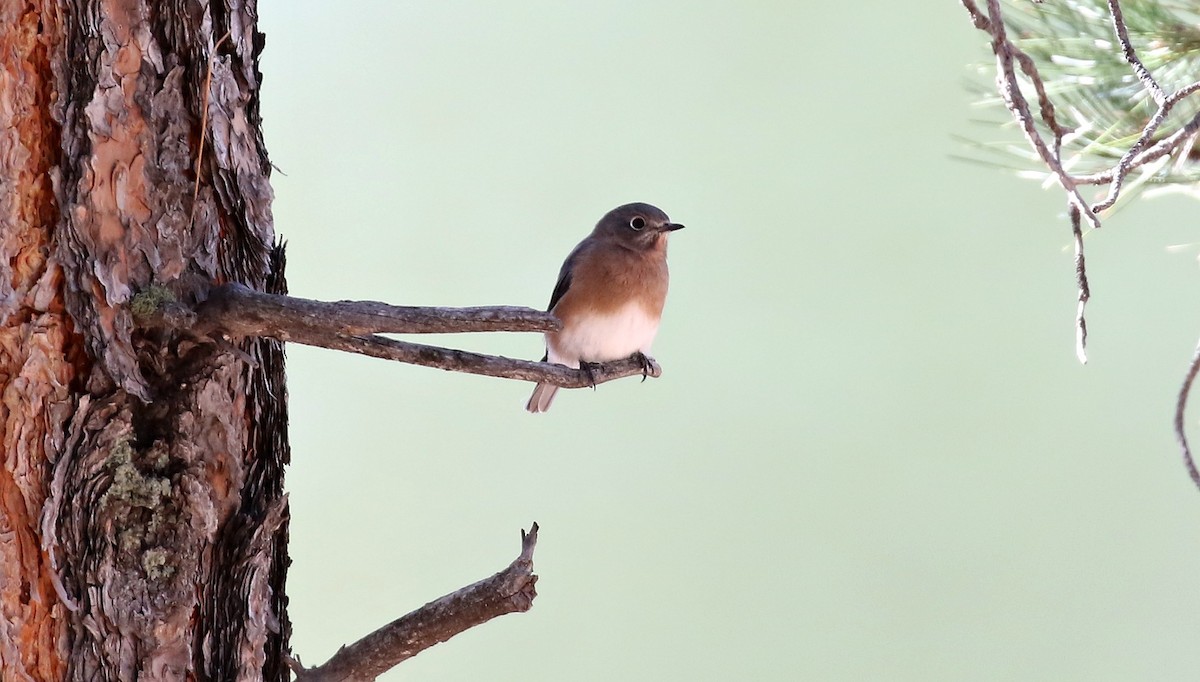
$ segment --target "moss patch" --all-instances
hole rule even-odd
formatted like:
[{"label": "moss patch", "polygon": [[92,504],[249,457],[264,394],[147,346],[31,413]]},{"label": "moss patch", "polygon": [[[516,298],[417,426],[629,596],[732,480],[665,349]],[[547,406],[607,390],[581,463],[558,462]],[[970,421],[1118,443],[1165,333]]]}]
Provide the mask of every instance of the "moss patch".
[{"label": "moss patch", "polygon": [[135,295],[131,300],[129,306],[131,312],[135,318],[142,319],[149,318],[162,309],[163,305],[176,301],[175,295],[168,289],[160,285],[152,284]]}]

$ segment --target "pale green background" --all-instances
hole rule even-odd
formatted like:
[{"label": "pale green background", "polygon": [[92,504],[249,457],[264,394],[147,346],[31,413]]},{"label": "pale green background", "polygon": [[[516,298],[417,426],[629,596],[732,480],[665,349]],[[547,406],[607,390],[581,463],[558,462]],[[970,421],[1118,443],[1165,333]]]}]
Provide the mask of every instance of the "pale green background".
[{"label": "pale green background", "polygon": [[[540,521],[539,596],[531,613],[503,617],[422,654],[387,676],[391,680],[1180,680],[1200,670],[1200,498],[1180,465],[1170,429],[1174,395],[1199,331],[1197,247],[1169,253],[1167,245],[1193,242],[1198,205],[1180,197],[1137,203],[1088,238],[1093,285],[1091,365],[1073,358],[1074,279],[1061,193],[950,157],[966,151],[951,135],[1020,141],[1015,132],[973,125],[968,65],[988,60],[984,41],[956,2],[331,2],[264,0],[263,117],[275,175],[277,230],[288,239],[291,292],[320,299],[367,298],[403,304],[545,306],[561,260],[606,209],[628,201],[652,201],[689,226],[671,241],[672,290],[655,351],[665,376],[564,393],[546,416],[523,412],[529,384],[445,372],[295,346],[288,347],[294,459],[287,482],[293,511],[290,585],[295,651],[310,665],[378,625],[506,565],[518,551],[518,529]],[[541,357],[537,335],[498,334],[428,340],[517,357]]]}]

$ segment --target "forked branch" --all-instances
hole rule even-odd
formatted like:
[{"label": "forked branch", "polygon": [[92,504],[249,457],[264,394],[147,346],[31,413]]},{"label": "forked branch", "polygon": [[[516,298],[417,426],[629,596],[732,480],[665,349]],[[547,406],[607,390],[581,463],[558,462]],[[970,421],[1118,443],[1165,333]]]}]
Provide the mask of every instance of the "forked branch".
[{"label": "forked branch", "polygon": [[515,331],[520,332],[542,332],[560,329],[562,323],[549,313],[521,307],[485,307],[457,308],[397,306],[371,301],[348,301],[326,302],[260,292],[233,282],[213,289],[208,299],[193,309],[172,300],[159,301],[150,312],[137,317],[144,326],[172,328],[211,338],[272,337],[283,341],[362,354],[378,358],[460,372],[550,384],[565,388],[580,388],[634,375],[661,377],[661,367],[655,362],[646,370],[639,359],[631,358],[601,364],[589,374],[561,365],[495,356],[398,340],[379,335],[387,333],[406,334]]}]

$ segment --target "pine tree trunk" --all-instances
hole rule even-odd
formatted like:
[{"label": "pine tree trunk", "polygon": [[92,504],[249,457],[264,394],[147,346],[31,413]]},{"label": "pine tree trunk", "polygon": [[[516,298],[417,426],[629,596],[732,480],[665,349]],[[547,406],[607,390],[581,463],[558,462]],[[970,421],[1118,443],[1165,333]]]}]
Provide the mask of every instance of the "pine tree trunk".
[{"label": "pine tree trunk", "polygon": [[134,311],[171,297],[193,304],[219,283],[240,282],[256,290],[283,292],[282,250],[274,250],[268,163],[258,112],[260,36],[255,1],[123,0],[0,0],[0,424],[4,460],[0,472],[0,668],[4,680],[283,680],[289,629],[284,590],[288,510],[281,483],[288,452],[282,348],[266,338],[237,344],[146,329]]}]

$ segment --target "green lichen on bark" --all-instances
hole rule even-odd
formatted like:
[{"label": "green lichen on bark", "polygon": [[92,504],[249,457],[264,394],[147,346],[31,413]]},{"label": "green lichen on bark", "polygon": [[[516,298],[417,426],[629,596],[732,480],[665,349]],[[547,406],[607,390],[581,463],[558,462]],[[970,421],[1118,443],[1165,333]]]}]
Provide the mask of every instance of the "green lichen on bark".
[{"label": "green lichen on bark", "polygon": [[144,452],[137,452],[128,440],[120,440],[112,446],[107,464],[112,474],[112,483],[100,499],[102,511],[111,519],[113,527],[120,529],[116,535],[116,544],[127,562],[138,564],[151,581],[169,577],[174,573],[170,550],[167,545],[169,532],[178,516],[173,499],[172,481],[166,473],[169,457],[164,447],[157,443]]},{"label": "green lichen on bark", "polygon": [[130,311],[136,319],[143,320],[150,318],[167,304],[176,301],[176,297],[170,290],[163,286],[155,284],[151,284],[132,297],[129,306]]},{"label": "green lichen on bark", "polygon": [[144,552],[142,556],[142,566],[148,578],[152,580],[158,580],[171,577],[175,571],[175,567],[170,563],[171,559],[170,553],[165,548],[153,548]]}]

